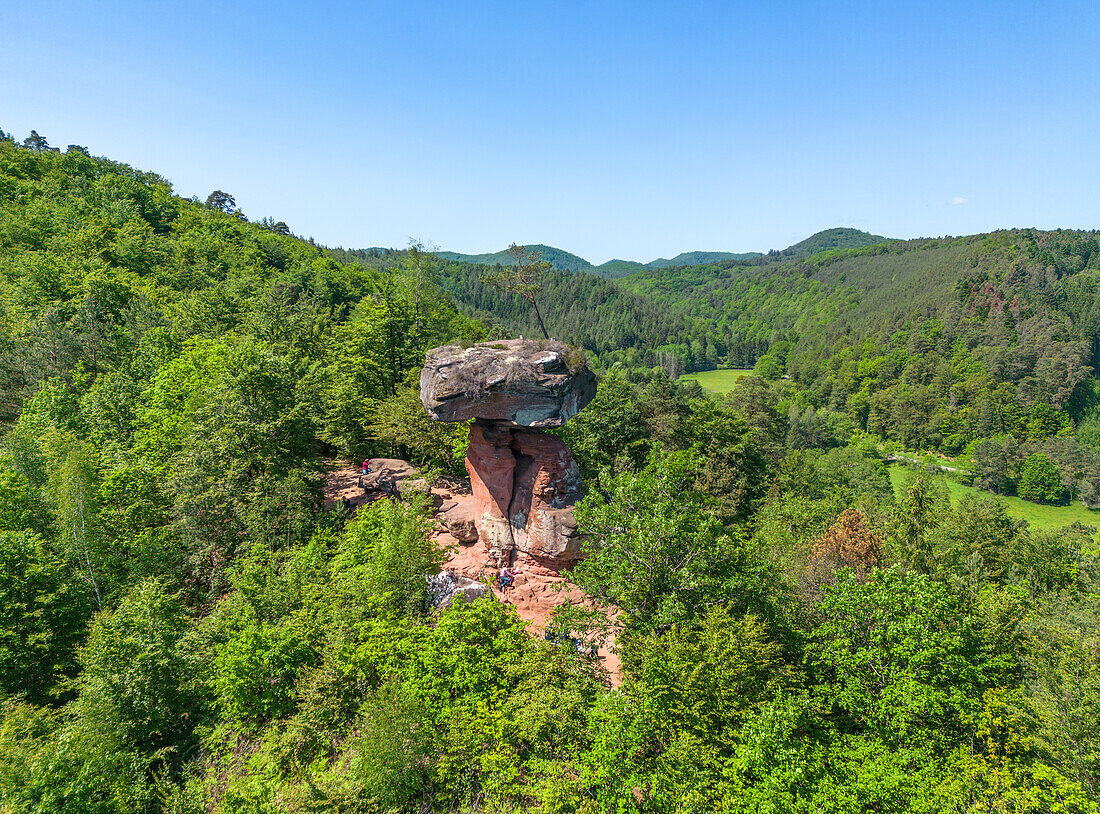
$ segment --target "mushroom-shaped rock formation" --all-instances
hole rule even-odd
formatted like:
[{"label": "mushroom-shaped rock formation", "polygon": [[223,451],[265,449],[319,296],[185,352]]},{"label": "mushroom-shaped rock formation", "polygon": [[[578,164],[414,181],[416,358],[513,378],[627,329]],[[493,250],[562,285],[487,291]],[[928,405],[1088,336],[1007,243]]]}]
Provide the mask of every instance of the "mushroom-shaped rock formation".
[{"label": "mushroom-shaped rock formation", "polygon": [[422,403],[435,420],[454,422],[475,418],[506,423],[511,426],[543,428],[559,427],[591,401],[596,391],[595,377],[588,368],[583,352],[556,341],[508,340],[467,347],[446,346],[430,350],[420,378]]},{"label": "mushroom-shaped rock formation", "polygon": [[595,378],[584,362],[583,353],[559,342],[513,340],[464,348],[451,346],[430,350],[421,377],[421,400],[433,419],[444,421],[476,419],[470,431],[466,464],[474,497],[474,520],[478,536],[487,547],[490,564],[498,567],[518,563],[558,570],[575,562],[581,555],[572,508],[581,495],[582,481],[572,453],[561,440],[542,431],[544,427],[558,427],[586,406],[595,395]]}]

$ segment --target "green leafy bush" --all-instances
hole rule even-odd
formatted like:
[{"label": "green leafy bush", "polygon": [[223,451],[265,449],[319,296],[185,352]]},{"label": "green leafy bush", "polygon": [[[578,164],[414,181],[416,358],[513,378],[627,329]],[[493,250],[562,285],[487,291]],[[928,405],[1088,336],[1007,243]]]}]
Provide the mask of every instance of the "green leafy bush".
[{"label": "green leafy bush", "polygon": [[1054,503],[1065,503],[1068,499],[1070,491],[1063,485],[1060,471],[1044,453],[1035,453],[1027,458],[1021,466],[1019,483],[1017,489],[1019,497],[1037,502]]}]

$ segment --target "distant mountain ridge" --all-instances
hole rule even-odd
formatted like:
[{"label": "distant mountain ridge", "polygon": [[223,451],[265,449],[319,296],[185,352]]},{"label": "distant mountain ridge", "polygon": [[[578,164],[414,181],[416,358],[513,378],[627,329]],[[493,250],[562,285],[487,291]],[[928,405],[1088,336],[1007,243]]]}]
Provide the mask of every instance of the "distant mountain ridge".
[{"label": "distant mountain ridge", "polygon": [[[564,271],[592,271],[594,267],[590,262],[567,251],[543,244],[531,244],[524,246],[530,250],[537,250],[542,260],[549,261],[554,267]],[[443,251],[434,252],[438,257],[453,261],[486,265],[511,265],[515,262],[505,249],[494,253],[476,254],[465,254]]]},{"label": "distant mountain ridge", "polygon": [[[712,264],[727,261],[746,261],[766,256],[759,252],[738,253],[715,251],[697,251],[683,252],[671,258],[659,258],[646,263],[631,260],[613,259],[597,266],[582,258],[565,250],[543,244],[531,244],[526,248],[537,250],[541,258],[560,270],[573,272],[582,271],[610,279],[624,277],[644,270]],[[888,241],[888,238],[849,228],[838,227],[819,232],[802,241],[782,250],[769,252],[767,256],[801,257],[832,249],[856,248]],[[505,249],[495,253],[469,254],[445,251],[435,252],[438,257],[451,261],[488,265],[510,265],[513,261]]]},{"label": "distant mountain ridge", "polygon": [[644,265],[648,268],[662,268],[697,265],[720,262],[728,260],[737,261],[762,256],[760,252],[748,252],[742,253],[720,252],[693,251],[689,252],[683,252],[670,259],[659,258]]}]

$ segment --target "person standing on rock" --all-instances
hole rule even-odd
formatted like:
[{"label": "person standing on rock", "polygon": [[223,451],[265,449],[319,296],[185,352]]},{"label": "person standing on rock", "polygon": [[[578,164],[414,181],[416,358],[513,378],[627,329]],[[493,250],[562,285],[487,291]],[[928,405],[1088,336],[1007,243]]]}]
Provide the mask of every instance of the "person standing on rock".
[{"label": "person standing on rock", "polygon": [[362,462],[362,474],[365,475],[370,474],[371,470],[370,467],[370,463],[369,459]]}]

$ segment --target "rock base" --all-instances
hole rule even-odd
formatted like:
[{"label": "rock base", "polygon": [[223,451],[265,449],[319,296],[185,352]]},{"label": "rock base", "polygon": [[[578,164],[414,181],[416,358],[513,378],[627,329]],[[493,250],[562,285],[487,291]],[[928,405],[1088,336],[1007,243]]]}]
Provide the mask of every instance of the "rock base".
[{"label": "rock base", "polygon": [[[461,481],[443,479],[431,487],[437,525],[431,533],[432,539],[448,552],[444,571],[431,577],[432,609],[436,611],[457,601],[470,600],[490,594],[498,601],[512,606],[523,620],[531,624],[532,635],[541,636],[555,609],[563,605],[593,607],[591,600],[569,580],[568,570],[575,560],[557,560],[517,551],[514,566],[519,566],[513,585],[501,591],[497,580],[501,566],[491,559],[487,543],[478,538],[475,520],[475,500],[468,485]],[[341,504],[354,508],[377,499],[392,498],[387,489],[378,489],[377,479],[359,485],[360,472],[357,465],[337,465],[334,461],[326,476],[326,506],[331,508]],[[420,473],[405,460],[372,459],[372,467],[383,480],[416,481]],[[621,684],[619,660],[609,642],[599,652],[600,663],[614,686]]]},{"label": "rock base", "polygon": [[578,467],[568,447],[557,437],[535,430],[512,427],[504,423],[479,420],[471,426],[466,463],[474,498],[474,520],[480,540],[486,545],[489,562],[497,567],[522,563],[560,568],[571,566],[582,554],[572,509],[581,496],[582,483]]}]

